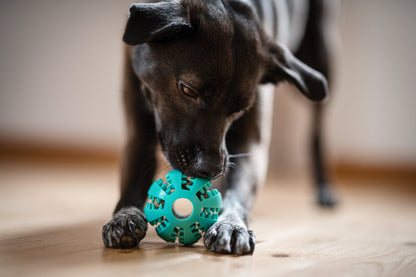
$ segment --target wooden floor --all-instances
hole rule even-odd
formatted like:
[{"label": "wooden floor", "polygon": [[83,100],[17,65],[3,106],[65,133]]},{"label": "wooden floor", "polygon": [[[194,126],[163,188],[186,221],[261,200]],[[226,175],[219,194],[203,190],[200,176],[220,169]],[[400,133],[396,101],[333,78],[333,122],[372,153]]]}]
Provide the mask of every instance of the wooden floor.
[{"label": "wooden floor", "polygon": [[188,247],[166,243],[157,237],[152,227],[138,249],[130,250],[113,250],[104,248],[101,239],[101,227],[109,219],[118,195],[118,172],[116,167],[107,165],[68,164],[8,162],[3,161],[0,166],[0,276],[314,276],[416,276],[416,187],[414,183],[405,185],[399,182],[384,182],[377,184],[354,180],[345,180],[338,183],[341,205],[335,210],[323,210],[314,206],[312,191],[306,178],[300,177],[270,177],[257,201],[251,228],[256,231],[257,243],[255,255],[242,257],[216,255],[206,251],[201,243]]}]

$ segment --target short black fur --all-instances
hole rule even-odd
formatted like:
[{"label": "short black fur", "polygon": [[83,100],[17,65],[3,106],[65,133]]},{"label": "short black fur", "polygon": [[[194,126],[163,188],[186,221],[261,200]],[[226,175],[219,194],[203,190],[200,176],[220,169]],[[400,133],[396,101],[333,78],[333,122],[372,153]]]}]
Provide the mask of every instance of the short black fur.
[{"label": "short black fur", "polygon": [[[143,209],[148,189],[153,180],[156,168],[156,150],[159,143],[164,155],[172,167],[190,176],[210,178],[222,183],[223,209],[218,221],[205,234],[204,241],[206,248],[214,252],[241,255],[253,253],[255,246],[255,235],[248,227],[250,212],[258,189],[264,179],[267,165],[268,130],[262,122],[267,120],[263,102],[267,94],[261,84],[266,83],[277,84],[284,81],[294,84],[304,96],[315,102],[323,100],[327,94],[327,83],[324,76],[298,59],[285,47],[266,35],[262,27],[264,15],[259,0],[254,0],[250,3],[237,0],[183,0],[133,4],[123,38],[126,43],[126,54],[124,88],[124,97],[129,134],[123,158],[121,189],[121,196],[114,213],[113,219],[103,227],[103,240],[106,247],[119,248],[134,248],[144,236],[147,229]],[[313,154],[317,179],[323,184],[318,188],[327,188],[321,156],[320,130],[315,123]],[[312,35],[307,33],[298,56],[315,54],[305,52],[306,45],[312,44],[319,48],[319,42],[313,42]],[[183,84],[198,92],[191,97],[183,93]],[[309,24],[319,22],[310,15]],[[229,154],[244,154],[237,159]],[[320,65],[312,58],[310,65]],[[320,116],[314,122],[321,122]],[[318,70],[327,70],[316,66]]]}]

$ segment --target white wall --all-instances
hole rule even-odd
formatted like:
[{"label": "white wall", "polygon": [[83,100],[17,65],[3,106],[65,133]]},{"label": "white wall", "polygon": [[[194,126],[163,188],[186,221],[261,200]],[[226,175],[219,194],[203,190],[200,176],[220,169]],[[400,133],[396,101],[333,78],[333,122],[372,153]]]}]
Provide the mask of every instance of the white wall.
[{"label": "white wall", "polygon": [[[341,160],[363,163],[416,165],[416,96],[414,85],[416,78],[416,16],[416,1],[408,0],[393,1],[385,0],[344,0],[339,18],[341,46],[338,52],[335,83],[329,103],[326,122],[327,128],[326,132],[332,161]],[[273,146],[272,160],[282,167],[303,168],[307,163],[307,158],[304,153],[308,150],[307,136],[309,131],[310,112],[308,104],[297,95],[279,91],[276,100],[277,109],[275,119],[275,126],[279,129],[274,133],[274,141],[279,143]]]},{"label": "white wall", "polygon": [[[122,50],[121,37],[130,1],[96,0],[81,1],[45,0],[0,1],[0,136],[49,143],[61,142],[88,147],[117,147],[123,139],[123,117],[121,107],[120,79]],[[416,31],[416,1],[408,0],[391,1],[385,0],[343,0],[340,19],[342,44],[335,87],[328,113],[328,141],[332,157],[356,160],[405,162],[416,164],[416,94],[413,90],[416,64]],[[273,164],[295,167],[305,166],[309,114],[307,102],[295,92],[281,91],[277,92],[274,143],[272,153]]]},{"label": "white wall", "polygon": [[60,141],[65,143],[95,147],[113,146],[121,139],[123,130],[120,95],[120,83],[122,47],[121,38],[130,1],[96,0],[81,1],[45,0],[30,1],[26,0],[0,1],[0,133],[2,137],[16,137],[20,139],[53,142]]},{"label": "white wall", "polygon": [[395,1],[381,0],[365,1],[344,1],[342,21],[343,47],[339,80],[333,106],[331,110],[330,127],[331,139],[340,155],[351,158],[358,157],[365,160],[387,160],[395,162],[404,162],[416,164],[416,95],[414,86],[416,75],[415,69],[416,65],[416,1],[408,0]]}]

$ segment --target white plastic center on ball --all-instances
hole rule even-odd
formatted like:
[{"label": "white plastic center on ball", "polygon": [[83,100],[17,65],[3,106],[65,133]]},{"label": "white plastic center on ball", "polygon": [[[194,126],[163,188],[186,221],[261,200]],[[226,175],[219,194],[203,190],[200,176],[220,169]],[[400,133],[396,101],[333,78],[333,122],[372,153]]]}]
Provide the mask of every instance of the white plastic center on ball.
[{"label": "white plastic center on ball", "polygon": [[174,216],[179,219],[185,219],[189,217],[192,213],[193,211],[193,207],[192,202],[185,198],[179,198],[173,203],[172,207],[172,211]]}]

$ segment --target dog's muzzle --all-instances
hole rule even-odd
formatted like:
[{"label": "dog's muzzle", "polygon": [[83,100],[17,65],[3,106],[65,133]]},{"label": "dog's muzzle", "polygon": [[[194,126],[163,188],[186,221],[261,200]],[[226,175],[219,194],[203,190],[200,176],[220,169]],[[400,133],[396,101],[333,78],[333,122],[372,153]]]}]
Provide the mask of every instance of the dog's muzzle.
[{"label": "dog's muzzle", "polygon": [[201,147],[197,146],[178,146],[174,147],[170,146],[167,150],[166,147],[164,153],[173,168],[179,170],[189,176],[210,179],[215,179],[224,174],[226,166],[226,155],[225,151],[203,151]]}]

